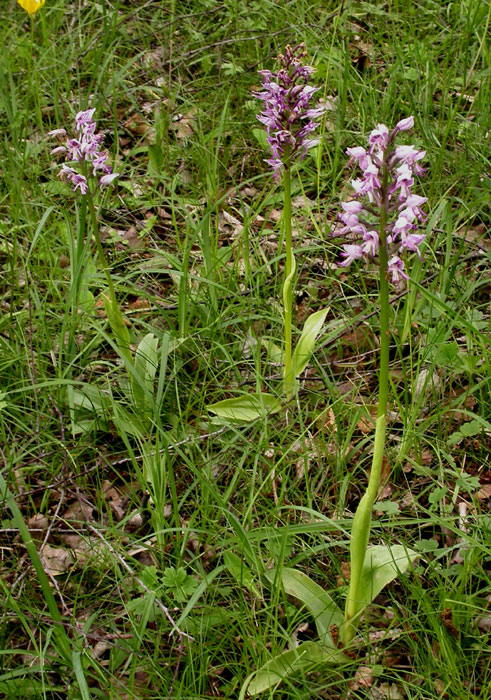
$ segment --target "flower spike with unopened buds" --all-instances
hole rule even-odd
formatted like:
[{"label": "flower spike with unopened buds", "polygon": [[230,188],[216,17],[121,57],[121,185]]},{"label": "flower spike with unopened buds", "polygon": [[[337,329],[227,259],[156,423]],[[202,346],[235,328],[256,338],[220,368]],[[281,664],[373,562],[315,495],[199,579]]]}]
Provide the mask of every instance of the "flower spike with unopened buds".
[{"label": "flower spike with unopened buds", "polygon": [[320,103],[313,105],[313,97],[319,89],[308,84],[315,70],[312,66],[301,64],[306,55],[303,43],[292,48],[287,45],[283,54],[278,57],[281,67],[276,73],[266,70],[261,71],[263,90],[254,94],[265,104],[257,119],[266,126],[267,139],[271,150],[271,157],[265,160],[272,168],[277,180],[286,161],[296,156],[303,158],[308,150],[319,143],[319,139],[310,137],[320,124],[316,121],[326,110]]}]

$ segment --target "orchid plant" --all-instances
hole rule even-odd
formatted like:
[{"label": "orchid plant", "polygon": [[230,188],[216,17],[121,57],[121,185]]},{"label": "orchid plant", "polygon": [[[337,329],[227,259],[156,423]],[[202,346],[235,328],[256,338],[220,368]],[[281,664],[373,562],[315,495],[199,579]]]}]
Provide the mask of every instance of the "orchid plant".
[{"label": "orchid plant", "polygon": [[[148,418],[152,408],[149,397],[153,391],[153,383],[157,366],[157,338],[150,332],[140,342],[134,355],[130,347],[130,334],[118,302],[109,264],[103,249],[96,199],[99,192],[112,185],[119,174],[113,171],[108,161],[109,156],[102,146],[104,135],[98,131],[94,118],[95,108],[88,108],[77,113],[75,119],[75,135],[69,137],[65,128],[60,128],[49,132],[48,136],[65,141],[51,150],[51,154],[64,155],[65,159],[58,174],[61,179],[71,184],[73,191],[81,197],[82,205],[79,217],[79,231],[74,252],[72,306],[74,316],[79,312],[81,279],[80,270],[84,253],[84,246],[94,240],[98,259],[106,280],[107,292],[102,294],[105,312],[121,357],[128,375],[130,386],[130,396],[137,411],[143,422]],[[106,408],[104,398],[100,393],[89,391],[89,399],[71,389],[71,407],[87,408],[89,404],[96,413],[105,414]],[[134,420],[125,422],[127,432],[139,432],[138,422]],[[86,223],[88,215],[92,236],[86,236]]]},{"label": "orchid plant", "polygon": [[[263,109],[256,118],[265,126],[267,140],[271,153],[265,161],[272,169],[274,179],[283,185],[283,229],[285,248],[285,268],[282,290],[284,343],[281,354],[283,358],[283,383],[285,399],[290,402],[295,393],[297,377],[304,371],[314,350],[316,339],[324,322],[329,309],[322,309],[310,315],[293,350],[293,307],[294,285],[296,266],[292,238],[292,202],[291,187],[292,169],[295,162],[303,159],[309,150],[321,141],[314,134],[319,126],[318,119],[325,113],[325,107],[313,100],[320,88],[310,84],[315,68],[302,62],[307,55],[303,43],[293,47],[287,45],[283,54],[278,57],[280,66],[279,71],[261,70],[262,90],[254,95],[263,102]],[[227,420],[251,420],[266,412],[273,412],[280,409],[281,403],[277,398],[268,394],[255,394],[219,402],[209,407],[210,411]]]},{"label": "orchid plant", "polygon": [[410,145],[396,145],[397,136],[413,128],[414,120],[411,116],[398,122],[392,130],[382,123],[370,133],[368,148],[358,146],[347,150],[351,162],[360,168],[363,177],[352,179],[354,199],[343,203],[333,235],[346,237],[339,265],[345,268],[353,264],[368,263],[378,266],[379,304],[380,311],[379,328],[380,355],[378,403],[372,462],[367,488],[356,509],[350,536],[351,569],[344,613],[325,590],[301,572],[286,567],[266,572],[271,584],[280,579],[286,593],[298,598],[314,616],[319,635],[319,642],[305,642],[273,658],[246,680],[240,696],[255,695],[273,687],[297,670],[305,670],[319,663],[337,664],[349,662],[349,648],[353,641],[362,613],[386,585],[407,570],[418,554],[402,545],[368,547],[371,527],[371,514],[379,490],[385,443],[389,389],[389,359],[390,323],[389,284],[400,285],[409,279],[403,258],[414,252],[420,257],[425,235],[418,230],[426,217],[422,208],[427,199],[413,193],[414,177],[425,173],[420,164],[426,153]]}]

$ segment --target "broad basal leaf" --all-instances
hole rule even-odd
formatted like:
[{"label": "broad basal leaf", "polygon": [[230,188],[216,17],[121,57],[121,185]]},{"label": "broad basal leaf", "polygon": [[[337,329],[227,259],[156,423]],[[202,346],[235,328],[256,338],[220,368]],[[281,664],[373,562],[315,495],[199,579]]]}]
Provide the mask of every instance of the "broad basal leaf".
[{"label": "broad basal leaf", "polygon": [[150,400],[154,393],[154,380],[158,364],[158,356],[157,352],[158,344],[158,338],[152,333],[147,333],[140,342],[135,353],[134,365],[135,375],[132,374],[131,381],[135,403],[138,409],[144,413],[151,409]]},{"label": "broad basal leaf", "polygon": [[406,572],[409,567],[415,560],[420,555],[416,552],[400,545],[395,545],[388,547],[380,545],[368,548],[366,554],[362,572],[362,589],[364,596],[359,614],[371,603],[387,584],[396,579],[399,574]]},{"label": "broad basal leaf", "polygon": [[207,407],[208,410],[221,418],[234,423],[249,422],[272,413],[279,411],[281,407],[281,401],[276,397],[272,395],[261,393],[263,394],[251,394],[224,400]]},{"label": "broad basal leaf", "polygon": [[310,315],[306,321],[300,337],[295,348],[292,358],[293,370],[295,378],[299,376],[305,369],[314,350],[316,339],[323,325],[329,309],[322,309]]},{"label": "broad basal leaf", "polygon": [[[301,601],[313,615],[315,621],[321,644],[326,647],[337,650],[331,635],[330,629],[333,624],[339,628],[344,622],[343,613],[327,592],[319,585],[313,581],[304,573],[292,568],[282,568],[280,576],[285,592]],[[276,575],[275,570],[266,571],[266,576],[272,583]]]},{"label": "broad basal leaf", "polygon": [[246,681],[246,688],[248,696],[253,696],[275,687],[289,676],[298,671],[307,671],[320,664],[326,664],[333,665],[344,664],[347,657],[339,651],[327,649],[315,642],[308,641],[302,643],[296,648],[288,650],[273,658],[261,667],[251,678]]}]

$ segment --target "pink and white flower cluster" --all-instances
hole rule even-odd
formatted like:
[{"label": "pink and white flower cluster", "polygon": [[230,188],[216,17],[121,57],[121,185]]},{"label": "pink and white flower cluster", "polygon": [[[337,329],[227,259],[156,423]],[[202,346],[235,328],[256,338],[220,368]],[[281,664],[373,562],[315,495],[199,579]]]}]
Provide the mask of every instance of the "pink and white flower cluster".
[{"label": "pink and white flower cluster", "polygon": [[301,64],[306,54],[303,43],[292,48],[287,44],[284,54],[279,56],[281,67],[276,73],[266,70],[260,71],[263,84],[263,91],[255,93],[256,97],[264,102],[264,110],[256,117],[266,127],[267,139],[271,149],[271,158],[264,160],[272,167],[275,178],[278,178],[284,164],[286,152],[290,158],[296,155],[303,159],[308,150],[319,143],[319,138],[309,138],[319,125],[315,120],[324,113],[325,109],[321,104],[312,105],[313,97],[319,89],[308,84],[315,70],[312,66]]},{"label": "pink and white flower cluster", "polygon": [[[364,175],[351,181],[357,199],[341,203],[342,211],[338,216],[342,224],[334,231],[335,235],[347,235],[350,242],[343,245],[341,266],[346,267],[356,260],[363,259],[370,261],[378,255],[379,246],[380,217],[384,208],[386,221],[385,231],[388,259],[388,271],[394,283],[408,277],[401,256],[405,251],[416,252],[421,257],[419,247],[426,235],[418,232],[418,225],[427,218],[421,207],[426,202],[426,198],[412,193],[415,175],[421,175],[425,172],[419,163],[427,153],[409,145],[394,146],[395,137],[401,132],[410,130],[414,124],[414,118],[410,116],[398,122],[395,128],[390,132],[386,125],[380,124],[370,133],[368,150],[362,147],[347,148],[347,153],[350,157],[350,162],[358,165]],[[362,202],[363,197],[368,201]]]},{"label": "pink and white flower cluster", "polygon": [[[102,133],[96,133],[96,123],[93,118],[95,111],[94,107],[78,112],[75,119],[77,136],[73,138],[68,138],[64,146],[58,146],[52,150],[50,154],[61,153],[66,153],[66,161],[58,174],[61,178],[72,183],[74,192],[78,190],[84,195],[89,191],[88,177],[98,177],[98,183],[100,187],[108,186],[118,177],[118,173],[113,173],[107,162],[108,156],[107,152],[100,150],[104,137]],[[48,136],[66,136],[67,132],[63,127],[49,132]],[[66,163],[76,164],[83,162],[87,164],[82,168],[83,172]]]}]

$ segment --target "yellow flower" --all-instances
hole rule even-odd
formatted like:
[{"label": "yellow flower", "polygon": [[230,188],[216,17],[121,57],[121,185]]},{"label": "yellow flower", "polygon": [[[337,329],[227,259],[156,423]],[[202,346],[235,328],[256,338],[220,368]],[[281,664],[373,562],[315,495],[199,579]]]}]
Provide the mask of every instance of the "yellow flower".
[{"label": "yellow flower", "polygon": [[46,0],[17,0],[18,4],[31,15],[35,14],[44,4]]}]

